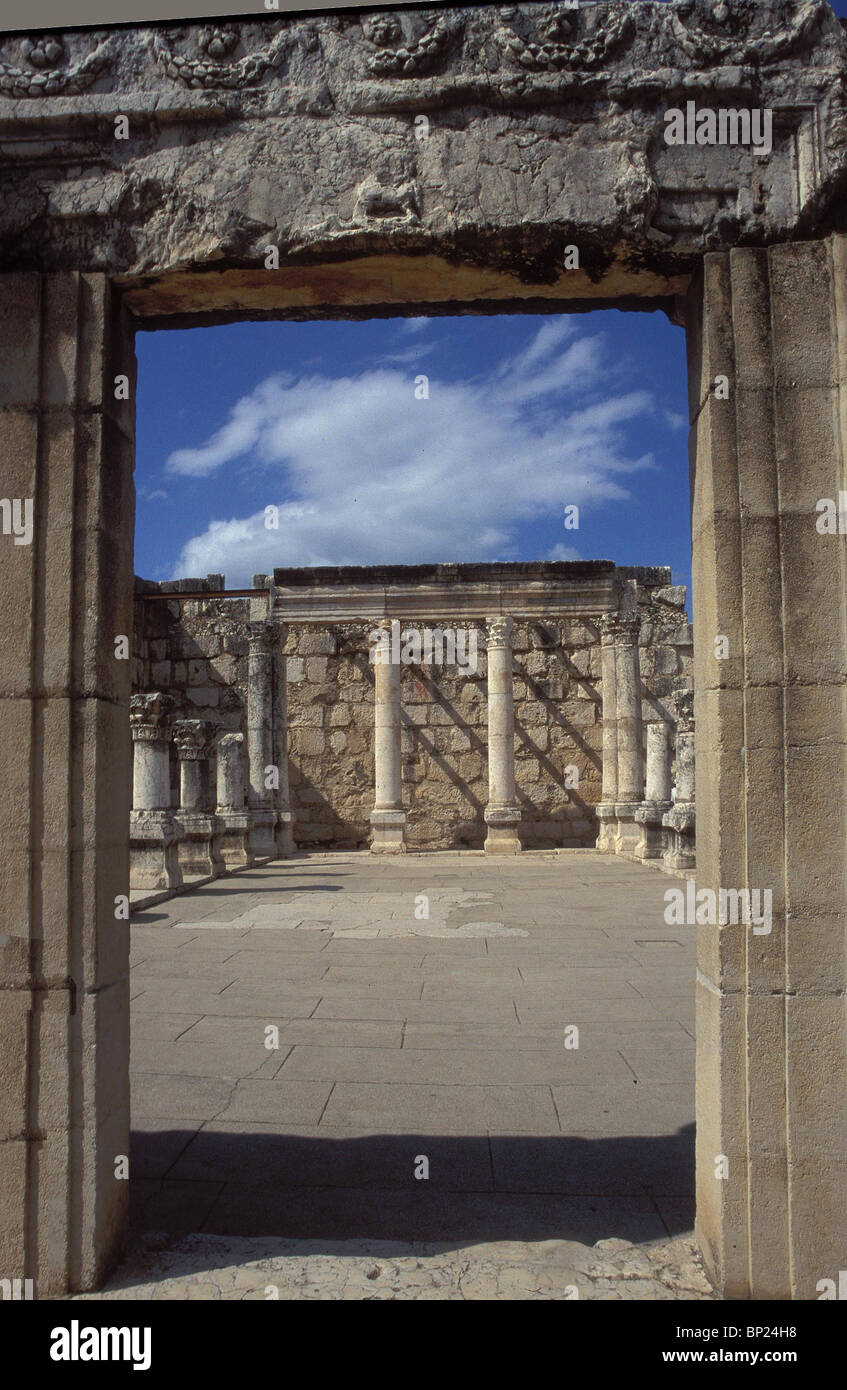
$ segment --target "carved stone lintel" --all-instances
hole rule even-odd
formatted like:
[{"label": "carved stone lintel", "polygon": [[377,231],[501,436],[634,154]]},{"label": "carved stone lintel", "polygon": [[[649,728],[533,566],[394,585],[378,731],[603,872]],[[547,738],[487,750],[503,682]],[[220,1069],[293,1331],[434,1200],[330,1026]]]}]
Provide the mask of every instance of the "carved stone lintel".
[{"label": "carved stone lintel", "polygon": [[[585,259],[572,281],[575,297],[588,297],[612,265],[621,295],[679,295],[697,255],[741,244],[762,246],[827,232],[847,170],[844,32],[824,0],[599,1],[572,9],[560,5],[470,6],[457,10],[380,11],[363,19],[250,17],[243,20],[54,34],[27,39],[0,34],[1,165],[7,193],[0,222],[0,254],[8,270],[69,270],[151,278],[127,292],[129,309],[157,299],[157,278],[183,271],[189,284],[168,288],[168,312],[200,312],[194,270],[227,266],[262,276],[269,242],[286,255],[303,253],[309,266],[348,247],[351,255],[425,253],[519,276],[555,299],[564,226]],[[686,108],[689,100],[712,110],[773,111],[773,141],[729,140],[725,149],[665,142],[662,111]],[[499,148],[514,186],[492,184],[477,173],[489,148]],[[285,176],[307,148],[314,173],[309,200]],[[131,138],[103,141],[98,132],[128,111]],[[230,306],[229,286],[215,274],[208,281]],[[51,105],[62,97],[61,122],[50,124]],[[421,159],[425,135],[432,157]]]}]

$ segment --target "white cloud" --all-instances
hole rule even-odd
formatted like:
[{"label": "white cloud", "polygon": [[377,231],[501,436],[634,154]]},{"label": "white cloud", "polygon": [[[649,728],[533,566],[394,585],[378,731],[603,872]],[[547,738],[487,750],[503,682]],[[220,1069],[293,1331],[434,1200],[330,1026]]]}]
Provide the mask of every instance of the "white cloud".
[{"label": "white cloud", "polygon": [[375,360],[381,365],[410,363],[418,360],[432,353],[437,347],[437,343],[416,343],[409,347],[396,352],[381,355]]},{"label": "white cloud", "polygon": [[583,558],[574,547],[558,543],[549,550],[546,558],[550,561],[574,561]]},{"label": "white cloud", "polygon": [[[385,365],[344,377],[274,375],[237,403],[225,424],[197,448],[177,450],[168,460],[169,472],[202,479],[247,456],[266,481],[266,494],[255,514],[216,520],[183,547],[174,574],[224,572],[230,584],[248,583],[250,574],[283,565],[405,563],[505,558],[514,552],[518,527],[561,517],[563,505],[596,506],[630,496],[619,479],[652,463],[650,456],[633,457],[627,449],[625,426],[655,409],[648,392],[618,393],[604,365],[601,338],[581,333],[570,318],[545,323],[526,349],[481,380],[430,378],[430,399],[414,399],[414,373]],[[264,507],[279,506],[279,530],[266,530]],[[559,545],[553,558],[576,558],[576,552]]]},{"label": "white cloud", "polygon": [[423,317],[413,317],[402,320],[401,332],[405,334],[416,334],[426,329],[429,325],[430,319]]}]

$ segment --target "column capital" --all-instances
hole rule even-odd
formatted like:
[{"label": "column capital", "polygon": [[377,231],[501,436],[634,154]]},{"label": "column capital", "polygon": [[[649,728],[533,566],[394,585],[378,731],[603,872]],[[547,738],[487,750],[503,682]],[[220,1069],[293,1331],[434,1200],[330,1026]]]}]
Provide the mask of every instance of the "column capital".
[{"label": "column capital", "polygon": [[179,760],[200,760],[208,758],[212,740],[211,731],[212,727],[209,721],[193,719],[183,719],[174,722],[174,740]]},{"label": "column capital", "polygon": [[227,752],[233,748],[243,746],[244,738],[243,732],[231,731],[220,736],[216,741],[216,745],[219,749],[223,748]]},{"label": "column capital", "polygon": [[613,646],[615,642],[617,618],[615,613],[607,612],[601,615],[599,622],[601,645],[606,646]]},{"label": "column capital", "polygon": [[637,614],[627,615],[617,614],[615,618],[615,626],[614,641],[617,646],[632,646],[637,645],[640,628],[640,619]]},{"label": "column capital", "polygon": [[513,618],[508,615],[499,615],[486,619],[487,635],[487,647],[504,647],[510,645],[513,628]]},{"label": "column capital", "polygon": [[601,615],[599,622],[601,641],[601,646],[624,646],[637,644],[640,630],[640,618],[633,614],[622,614],[618,612],[608,612]]},{"label": "column capital", "polygon": [[130,696],[130,722],[131,734],[134,741],[165,741],[169,735],[167,720],[173,704],[172,697],[158,692],[141,693]]},{"label": "column capital", "polygon": [[250,651],[269,651],[279,639],[279,633],[276,623],[266,618],[248,621],[248,639]]}]

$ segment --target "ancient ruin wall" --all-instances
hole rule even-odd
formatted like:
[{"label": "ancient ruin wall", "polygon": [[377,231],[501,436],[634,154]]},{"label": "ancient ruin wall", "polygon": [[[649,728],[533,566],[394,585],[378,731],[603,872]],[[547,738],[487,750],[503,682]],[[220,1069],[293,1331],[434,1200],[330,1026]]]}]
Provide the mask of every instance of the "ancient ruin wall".
[{"label": "ancient ruin wall", "polygon": [[[516,621],[513,636],[517,788],[522,815],[521,838],[527,848],[594,845],[598,831],[594,812],[601,790],[602,688],[598,621],[580,616]],[[362,849],[370,842],[374,782],[372,620],[338,623],[289,623],[284,644],[288,680],[289,768],[295,840],[301,847]],[[487,692],[484,624],[477,624],[477,670],[438,664],[403,666],[401,679],[403,780],[409,849],[482,848],[485,832],[483,814],[487,799]],[[219,730],[243,728],[246,697],[248,599],[136,602],[134,690],[159,689],[174,696],[174,718],[205,718]],[[644,724],[672,714],[674,692],[690,687],[691,639],[683,588],[667,585],[640,589],[640,649]],[[413,625],[459,631],[475,626],[459,616]],[[206,581],[186,580],[185,588],[202,588]]]}]

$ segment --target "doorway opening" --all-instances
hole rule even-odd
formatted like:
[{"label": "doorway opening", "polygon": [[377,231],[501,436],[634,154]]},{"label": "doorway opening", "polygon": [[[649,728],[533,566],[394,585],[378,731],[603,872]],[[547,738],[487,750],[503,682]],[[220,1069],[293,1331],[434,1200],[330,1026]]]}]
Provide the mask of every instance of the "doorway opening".
[{"label": "doorway opening", "polygon": [[[690,1231],[693,1221],[693,940],[664,917],[672,833],[646,861],[632,851],[643,832],[634,818],[615,855],[597,851],[606,721],[600,618],[632,598],[637,622],[639,750],[645,770],[650,725],[674,726],[692,688],[686,414],[681,334],[662,316],[605,311],[589,316],[472,316],[253,324],[137,336],[139,371],[134,691],[159,698],[176,827],[185,769],[206,748],[204,813],[214,820],[219,739],[249,733],[250,627],[278,619],[291,844],[251,858],[247,825],[238,872],[195,874],[197,843],[182,846],[181,892],[142,893],[134,918],[133,1078],[135,1230],[185,1235],[414,1241],[662,1240]],[[399,643],[404,855],[371,856],[375,746],[373,633],[391,595]],[[509,612],[519,855],[485,856],[489,726],[487,647],[491,614]],[[477,660],[417,660],[413,636],[475,634]],[[249,812],[249,775],[239,782]]]}]

